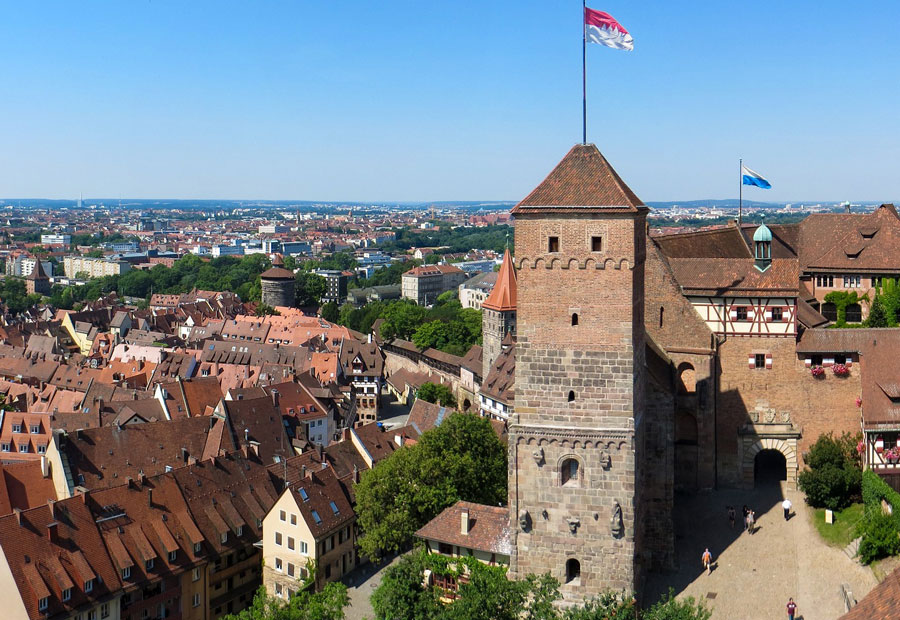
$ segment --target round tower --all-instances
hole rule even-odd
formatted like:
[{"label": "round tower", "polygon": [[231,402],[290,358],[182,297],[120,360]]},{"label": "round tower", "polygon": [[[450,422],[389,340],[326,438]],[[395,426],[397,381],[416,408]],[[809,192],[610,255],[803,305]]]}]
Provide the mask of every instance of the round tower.
[{"label": "round tower", "polygon": [[262,292],[261,297],[262,303],[274,308],[278,306],[293,307],[295,302],[295,292],[296,282],[294,273],[284,268],[284,264],[281,254],[276,254],[272,267],[260,275]]}]

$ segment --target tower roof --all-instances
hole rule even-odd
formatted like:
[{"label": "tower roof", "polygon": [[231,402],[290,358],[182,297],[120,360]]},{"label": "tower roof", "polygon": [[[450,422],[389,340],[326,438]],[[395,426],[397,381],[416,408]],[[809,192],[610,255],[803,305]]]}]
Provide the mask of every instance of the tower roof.
[{"label": "tower roof", "polygon": [[515,269],[512,263],[511,257],[508,247],[505,252],[499,273],[493,288],[487,298],[483,303],[481,307],[497,311],[508,311],[516,309],[517,297],[517,285]]},{"label": "tower roof", "polygon": [[43,269],[40,258],[38,257],[35,262],[35,266],[31,273],[25,278],[28,280],[50,280]]},{"label": "tower roof", "polygon": [[646,209],[642,202],[619,176],[594,144],[576,144],[539,186],[513,208],[512,213],[517,214],[549,212],[558,213],[591,212],[621,213],[638,212]]},{"label": "tower roof", "polygon": [[294,279],[295,276],[293,272],[284,268],[284,262],[281,254],[276,254],[274,259],[272,268],[264,272],[260,275],[261,279],[273,280],[290,279]]},{"label": "tower roof", "polygon": [[771,230],[763,223],[758,227],[754,233],[753,238],[753,242],[772,242],[773,236]]}]

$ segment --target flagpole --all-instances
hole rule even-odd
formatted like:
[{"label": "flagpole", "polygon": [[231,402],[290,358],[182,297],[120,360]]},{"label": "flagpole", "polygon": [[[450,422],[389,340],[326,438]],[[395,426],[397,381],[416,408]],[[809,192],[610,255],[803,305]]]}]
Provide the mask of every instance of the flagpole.
[{"label": "flagpole", "polygon": [[742,174],[743,168],[742,163],[742,159],[739,159],[739,210],[738,223],[739,231],[741,226],[742,220],[742,187],[743,183],[742,178]]},{"label": "flagpole", "polygon": [[583,144],[586,145],[586,30],[585,26],[586,6],[586,0],[583,0],[582,24],[583,36],[583,48],[582,52],[583,68]]}]

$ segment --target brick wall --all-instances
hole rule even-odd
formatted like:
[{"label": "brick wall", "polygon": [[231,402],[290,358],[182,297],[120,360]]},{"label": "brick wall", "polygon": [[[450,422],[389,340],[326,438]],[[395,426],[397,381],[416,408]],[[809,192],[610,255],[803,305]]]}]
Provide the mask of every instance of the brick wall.
[{"label": "brick wall", "polygon": [[[802,432],[798,444],[800,456],[822,433],[833,432],[836,436],[847,430],[854,433],[860,431],[860,412],[854,402],[861,392],[858,363],[853,363],[849,377],[839,379],[828,370],[822,379],[813,378],[803,359],[797,356],[794,338],[772,338],[730,337],[719,346],[719,361],[721,370],[718,406],[718,442],[719,484],[732,486],[742,483],[738,459],[738,429],[750,421],[750,412],[761,406],[775,409],[779,413],[788,412],[792,424]],[[755,353],[772,353],[772,369],[748,369],[748,357]],[[797,462],[802,470],[802,457]]]},{"label": "brick wall", "polygon": [[[518,526],[522,516],[526,527],[518,527],[511,564],[514,575],[549,572],[562,581],[562,593],[567,600],[579,600],[608,588],[635,588],[635,517],[643,510],[636,495],[636,460],[641,458],[645,391],[643,310],[645,234],[643,216],[586,216],[518,217],[516,224],[516,259],[519,266],[518,285],[515,412],[510,432],[510,506],[512,522]],[[570,559],[580,562],[580,579],[566,583],[566,564]],[[564,483],[567,458],[578,462],[578,480]],[[598,235],[604,238],[603,252],[591,252],[591,237]],[[549,236],[559,237],[559,253],[547,253]]]}]

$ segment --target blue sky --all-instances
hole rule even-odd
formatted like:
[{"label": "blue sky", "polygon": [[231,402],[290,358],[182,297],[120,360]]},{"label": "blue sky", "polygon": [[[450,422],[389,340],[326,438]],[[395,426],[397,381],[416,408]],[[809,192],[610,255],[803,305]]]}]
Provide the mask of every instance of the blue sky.
[{"label": "blue sky", "polygon": [[[133,197],[346,200],[517,200],[530,191],[581,136],[581,6],[573,0],[461,0],[451,3],[298,0],[291,2],[88,1],[28,2],[0,0],[0,197]],[[772,191],[748,189],[746,198],[780,200],[900,200],[897,169],[900,162],[900,40],[896,35],[900,2],[837,3],[829,0],[749,3],[594,0],[588,6],[612,13],[635,37],[634,53],[588,46],[588,140],[596,143],[636,193],[646,201],[737,197],[738,157],[772,181]]]}]

